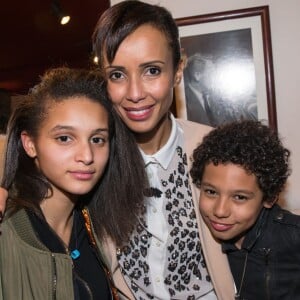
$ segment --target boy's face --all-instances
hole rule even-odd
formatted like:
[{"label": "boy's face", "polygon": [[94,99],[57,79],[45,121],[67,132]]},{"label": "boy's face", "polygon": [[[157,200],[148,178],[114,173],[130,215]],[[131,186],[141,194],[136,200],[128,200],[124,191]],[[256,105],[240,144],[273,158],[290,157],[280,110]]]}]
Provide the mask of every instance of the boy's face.
[{"label": "boy's face", "polygon": [[220,240],[230,240],[237,237],[236,247],[240,248],[246,233],[252,226],[255,222],[260,212],[263,207],[271,207],[272,205],[262,201],[263,194],[258,185],[255,175],[247,173],[243,167],[231,163],[215,165],[211,163],[205,167],[201,185],[201,192],[199,205],[201,213],[205,222],[209,228],[214,237]]}]

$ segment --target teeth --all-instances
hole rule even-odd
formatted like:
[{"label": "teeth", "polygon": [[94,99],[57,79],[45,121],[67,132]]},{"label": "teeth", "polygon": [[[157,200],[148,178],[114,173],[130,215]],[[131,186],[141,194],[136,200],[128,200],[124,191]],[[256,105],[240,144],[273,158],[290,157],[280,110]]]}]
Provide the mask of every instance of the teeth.
[{"label": "teeth", "polygon": [[140,116],[144,114],[149,110],[145,109],[144,110],[134,111],[128,111],[128,113],[129,113],[136,116]]}]

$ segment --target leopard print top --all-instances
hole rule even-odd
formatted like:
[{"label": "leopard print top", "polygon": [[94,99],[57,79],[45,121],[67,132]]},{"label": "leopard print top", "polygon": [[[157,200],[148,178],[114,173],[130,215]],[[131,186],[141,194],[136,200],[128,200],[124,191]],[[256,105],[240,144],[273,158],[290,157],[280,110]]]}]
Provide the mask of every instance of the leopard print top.
[{"label": "leopard print top", "polygon": [[[164,283],[169,293],[171,299],[197,299],[204,295],[212,290],[212,285],[206,267],[203,255],[202,254],[191,190],[189,185],[188,174],[187,156],[182,147],[178,145],[167,170],[160,169],[161,187],[150,187],[146,201],[151,201],[152,197],[161,199],[164,203],[164,215],[167,221],[169,233],[167,244],[168,257],[164,268]],[[148,299],[157,299],[153,293],[152,285],[147,257],[152,235],[147,229],[146,216],[140,217],[140,223],[132,235],[129,243],[121,249],[117,249],[117,256],[121,270],[127,283],[137,299],[141,300]]]}]

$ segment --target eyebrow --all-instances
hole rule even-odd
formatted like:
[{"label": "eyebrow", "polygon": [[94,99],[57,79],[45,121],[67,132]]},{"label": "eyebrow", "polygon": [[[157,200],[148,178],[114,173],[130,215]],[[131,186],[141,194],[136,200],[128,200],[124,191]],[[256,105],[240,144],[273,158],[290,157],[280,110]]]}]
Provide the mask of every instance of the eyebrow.
[{"label": "eyebrow", "polygon": [[160,60],[152,60],[154,61],[149,61],[141,64],[140,66],[145,66],[157,63],[161,64],[165,64],[165,62]]},{"label": "eyebrow", "polygon": [[[48,132],[52,133],[57,131],[68,130],[72,130],[76,129],[72,126],[61,125],[57,125]],[[98,128],[94,130],[93,129],[93,133],[106,132],[110,131],[109,130],[109,129],[105,127],[106,128]]]},{"label": "eyebrow", "polygon": [[105,66],[105,70],[112,69],[116,69],[125,70],[125,68],[121,66],[115,65],[110,65],[106,67]]},{"label": "eyebrow", "polygon": [[[238,189],[233,189],[235,190],[230,190],[231,192],[236,193],[241,193],[254,196],[256,194],[253,192],[248,190]],[[215,189],[219,189],[212,184],[207,182],[203,182],[199,185],[202,187],[210,187]]]},{"label": "eyebrow", "polygon": [[[154,60],[152,61],[148,61],[139,65],[139,67],[144,67],[148,65],[159,63],[160,64],[165,64],[165,62],[160,60]],[[113,69],[117,68],[115,69],[125,70],[126,68],[122,66],[116,65],[110,65],[104,68],[107,69]]]}]

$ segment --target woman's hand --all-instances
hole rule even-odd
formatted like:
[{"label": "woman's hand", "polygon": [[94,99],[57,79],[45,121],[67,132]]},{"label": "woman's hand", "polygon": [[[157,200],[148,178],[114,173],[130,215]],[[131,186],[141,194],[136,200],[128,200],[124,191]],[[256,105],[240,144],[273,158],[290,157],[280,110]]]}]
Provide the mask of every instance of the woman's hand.
[{"label": "woman's hand", "polygon": [[0,218],[0,222],[1,222],[4,215],[5,207],[6,207],[6,203],[8,195],[7,189],[6,191],[4,188],[0,187],[0,213],[1,211]]}]

